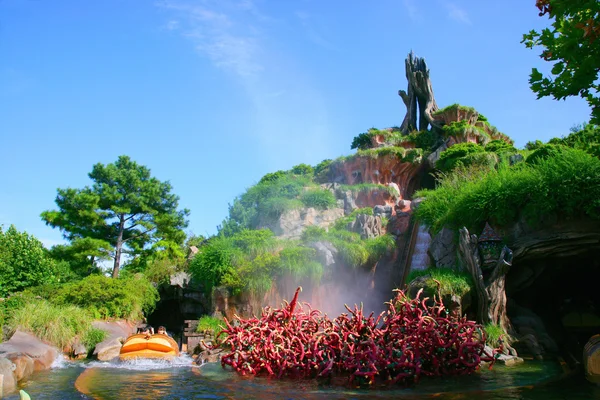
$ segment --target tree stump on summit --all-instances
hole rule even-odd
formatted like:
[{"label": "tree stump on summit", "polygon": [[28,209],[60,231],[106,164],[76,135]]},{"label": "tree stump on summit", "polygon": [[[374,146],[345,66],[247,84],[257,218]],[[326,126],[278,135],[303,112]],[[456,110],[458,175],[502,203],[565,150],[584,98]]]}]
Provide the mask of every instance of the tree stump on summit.
[{"label": "tree stump on summit", "polygon": [[408,81],[408,86],[407,91],[399,90],[398,93],[402,99],[407,109],[405,117],[400,128],[403,133],[408,134],[415,130],[427,130],[430,125],[436,128],[442,128],[439,124],[434,121],[433,113],[439,109],[435,100],[428,68],[424,59],[416,56],[411,51],[405,61],[406,77]]}]

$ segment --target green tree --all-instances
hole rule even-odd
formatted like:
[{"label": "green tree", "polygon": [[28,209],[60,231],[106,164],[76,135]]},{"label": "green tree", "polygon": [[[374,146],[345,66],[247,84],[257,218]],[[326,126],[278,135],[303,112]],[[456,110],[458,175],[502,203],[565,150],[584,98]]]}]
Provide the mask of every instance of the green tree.
[{"label": "green tree", "polygon": [[50,258],[42,243],[36,238],[24,232],[19,232],[12,224],[4,233],[0,227],[0,296],[5,296],[11,292],[20,291],[28,287],[49,283],[53,283],[59,281],[62,274],[60,269],[61,265]]},{"label": "green tree", "polygon": [[112,276],[118,278],[122,252],[135,256],[151,250],[178,249],[186,238],[183,230],[187,225],[186,216],[190,213],[187,209],[177,210],[179,197],[171,193],[172,187],[169,182],[162,182],[151,176],[148,168],[133,161],[127,156],[121,156],[114,164],[104,165],[100,163],[94,165],[89,177],[95,183],[90,187],[86,186],[82,189],[58,189],[58,194],[55,201],[59,210],[44,211],[40,216],[48,225],[59,228],[63,231],[64,237],[72,242],[83,239],[92,239],[96,241],[97,248],[110,249],[110,255],[114,260]]},{"label": "green tree", "polygon": [[529,80],[532,90],[537,93],[538,98],[550,96],[560,100],[570,96],[579,96],[587,100],[592,109],[591,123],[600,123],[600,84],[598,80],[598,74],[600,70],[600,2],[596,0],[537,0],[536,5],[540,11],[540,16],[547,15],[552,22],[551,27],[543,29],[539,32],[533,30],[523,36],[523,42],[529,49],[541,45],[543,49],[540,57],[549,62],[553,62],[551,77],[545,77],[534,67]]}]

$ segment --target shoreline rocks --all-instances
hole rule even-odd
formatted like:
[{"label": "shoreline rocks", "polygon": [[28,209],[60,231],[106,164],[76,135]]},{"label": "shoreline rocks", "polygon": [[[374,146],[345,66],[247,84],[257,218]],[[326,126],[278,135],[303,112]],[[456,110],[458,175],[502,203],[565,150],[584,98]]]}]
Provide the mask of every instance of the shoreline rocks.
[{"label": "shoreline rocks", "polygon": [[0,397],[6,394],[15,392],[18,382],[27,378],[35,372],[48,369],[50,368],[55,360],[61,354],[58,349],[43,342],[33,335],[29,333],[17,330],[9,340],[0,344],[0,373],[3,377],[3,384],[0,388]]}]

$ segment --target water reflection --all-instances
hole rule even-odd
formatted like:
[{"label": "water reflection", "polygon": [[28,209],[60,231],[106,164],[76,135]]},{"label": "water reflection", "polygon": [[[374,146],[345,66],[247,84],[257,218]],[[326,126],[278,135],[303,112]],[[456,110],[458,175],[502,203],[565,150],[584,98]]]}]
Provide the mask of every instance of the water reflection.
[{"label": "water reflection", "polygon": [[[512,368],[497,366],[491,371],[485,370],[473,376],[425,380],[415,388],[378,388],[374,390],[361,390],[349,389],[342,386],[319,384],[313,381],[278,381],[265,378],[241,377],[222,369],[218,364],[206,365],[200,368],[191,366],[190,359],[179,364],[169,365],[165,364],[157,365],[94,363],[73,363],[62,368],[35,374],[35,379],[25,384],[24,388],[32,395],[32,399],[95,399],[99,400],[122,399],[281,399],[307,400],[320,399],[425,399],[448,400],[468,399],[487,400],[507,399],[522,400],[554,400],[561,399],[586,400],[600,398],[600,389],[590,385],[582,378],[577,377],[553,383],[552,379],[560,376],[562,368],[556,363],[531,362]],[[11,395],[10,400],[19,398]]]}]

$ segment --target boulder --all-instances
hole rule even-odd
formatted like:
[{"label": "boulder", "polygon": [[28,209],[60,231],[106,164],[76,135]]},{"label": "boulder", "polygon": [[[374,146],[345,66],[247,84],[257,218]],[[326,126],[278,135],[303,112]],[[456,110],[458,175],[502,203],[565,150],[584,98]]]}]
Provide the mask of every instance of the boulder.
[{"label": "boulder", "polygon": [[373,212],[374,216],[383,216],[390,219],[393,213],[393,207],[389,205],[377,205],[373,207]]},{"label": "boulder", "polygon": [[382,218],[378,215],[378,216],[367,215],[365,214],[361,214],[356,216],[355,220],[350,223],[348,229],[354,232],[359,233],[362,239],[373,238],[383,235],[385,232],[382,222]]},{"label": "boulder", "polygon": [[107,336],[104,341],[96,345],[93,353],[99,361],[109,361],[119,356],[119,353],[123,343],[131,334],[135,333],[136,330],[134,325],[125,321],[94,321],[93,326],[98,329],[101,329],[107,332]]},{"label": "boulder", "polygon": [[263,222],[259,223],[257,229],[263,228],[267,228],[273,231],[276,236],[288,239],[298,239],[306,228],[310,226],[317,226],[323,228],[327,228],[332,225],[335,221],[345,215],[343,208],[335,208],[324,210],[318,210],[314,208],[305,208],[301,209],[290,210],[284,213],[275,221]]},{"label": "boulder", "polygon": [[50,368],[59,353],[57,349],[41,341],[36,337],[29,333],[17,330],[9,340],[0,344],[0,374],[3,378],[3,386],[0,387],[3,391],[0,395],[9,393],[14,391],[18,382],[29,377],[33,372]]},{"label": "boulder", "polygon": [[455,233],[451,230],[445,227],[433,237],[429,249],[429,254],[434,263],[437,268],[454,268],[457,261],[456,254],[457,246],[456,248]]},{"label": "boulder", "polygon": [[327,267],[335,264],[335,258],[339,251],[329,242],[325,241],[317,241],[319,242],[314,242],[308,245],[316,250],[319,261],[323,266]]},{"label": "boulder", "polygon": [[[519,364],[524,362],[523,358],[516,356],[504,354],[500,354],[496,356],[496,361],[509,367],[512,366]],[[486,345],[485,348],[485,353],[489,354],[493,354],[493,350],[490,346]]]}]

